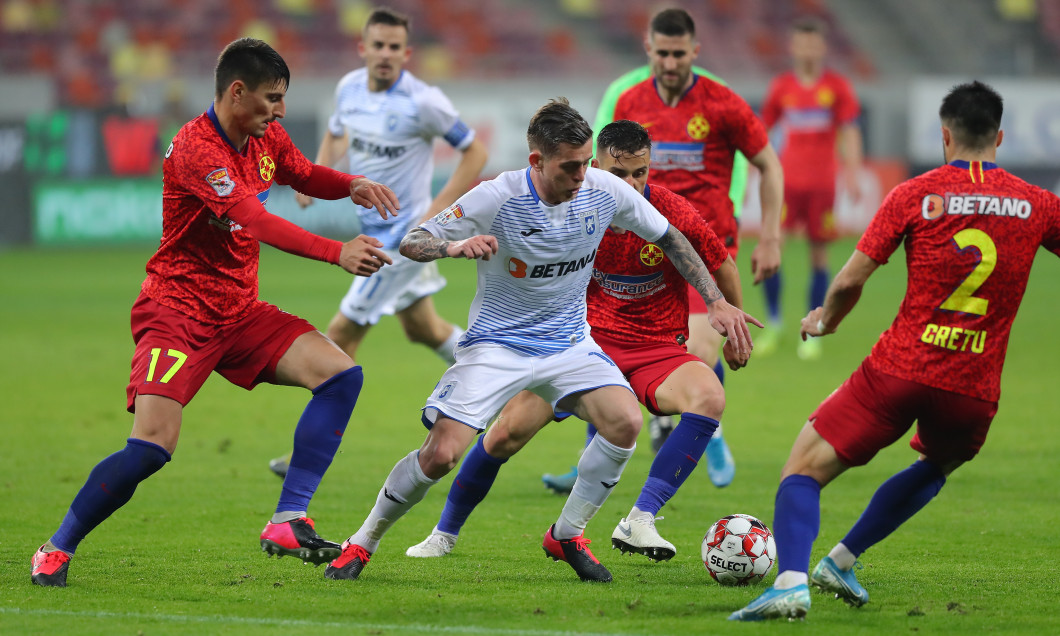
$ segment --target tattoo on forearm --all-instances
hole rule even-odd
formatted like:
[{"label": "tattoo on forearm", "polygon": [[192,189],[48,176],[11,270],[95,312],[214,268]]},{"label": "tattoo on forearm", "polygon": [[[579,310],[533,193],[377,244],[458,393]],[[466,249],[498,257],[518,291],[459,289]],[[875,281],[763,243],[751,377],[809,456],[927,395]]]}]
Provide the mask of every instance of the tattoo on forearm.
[{"label": "tattoo on forearm", "polygon": [[656,242],[677,269],[701,295],[709,305],[724,296],[713,280],[706,266],[686,237],[678,230],[671,225],[665,234]]},{"label": "tattoo on forearm", "polygon": [[425,230],[417,228],[410,231],[402,240],[399,247],[399,252],[405,257],[418,262],[427,262],[447,257],[447,248],[451,242],[435,237]]}]

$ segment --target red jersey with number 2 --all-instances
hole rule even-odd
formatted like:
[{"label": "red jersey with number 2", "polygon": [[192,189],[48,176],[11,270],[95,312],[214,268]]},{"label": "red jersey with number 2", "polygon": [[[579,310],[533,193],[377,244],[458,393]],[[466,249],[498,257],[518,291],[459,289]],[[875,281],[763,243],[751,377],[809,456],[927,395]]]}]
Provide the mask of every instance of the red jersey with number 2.
[{"label": "red jersey with number 2", "polygon": [[[688,336],[688,284],[658,246],[641,238],[632,232],[617,233],[608,228],[600,244],[587,294],[587,320],[594,335],[599,333],[618,341],[645,344],[653,343],[676,344],[678,335]],[[684,234],[713,274],[729,256],[724,244],[707,225],[687,200],[661,186],[650,185],[644,190],[649,202],[677,229]]]},{"label": "red jersey with number 2", "polygon": [[686,198],[691,202],[720,238],[735,240],[738,230],[729,193],[734,154],[738,150],[751,159],[766,147],[768,140],[765,128],[748,104],[732,90],[703,76],[694,75],[694,82],[674,107],[667,106],[657,92],[654,79],[649,79],[633,86],[617,99],[613,120],[627,119],[638,122],[647,129],[653,142],[649,181],[661,185]]},{"label": "red jersey with number 2", "polygon": [[264,204],[267,200],[272,184],[299,185],[309,177],[313,164],[294,146],[285,130],[276,122],[270,123],[263,138],[250,137],[242,151],[234,147],[223,131],[212,107],[180,129],[166,153],[163,165],[163,231],[159,248],[147,263],[147,276],[142,287],[143,292],[158,303],[179,311],[201,322],[212,324],[229,324],[245,316],[258,299],[258,276],[259,242],[224,214],[245,198],[256,197]]},{"label": "red jersey with number 2", "polygon": [[871,350],[870,361],[879,371],[926,385],[994,402],[1000,396],[1000,378],[1011,327],[1024,293],[1034,257],[1040,245],[1060,256],[1060,200],[1053,194],[1023,181],[991,163],[955,161],[901,184],[887,196],[856,248],[882,265],[904,241],[908,274],[906,294],[894,321]]}]

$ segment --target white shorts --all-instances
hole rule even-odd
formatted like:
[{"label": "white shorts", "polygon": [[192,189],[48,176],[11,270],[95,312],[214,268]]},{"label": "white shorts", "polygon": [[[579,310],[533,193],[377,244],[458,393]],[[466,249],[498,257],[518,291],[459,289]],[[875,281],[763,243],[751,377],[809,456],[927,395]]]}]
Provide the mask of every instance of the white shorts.
[{"label": "white shorts", "polygon": [[488,343],[457,349],[456,363],[445,372],[423,409],[423,424],[430,428],[440,415],[457,421],[482,431],[508,401],[523,389],[532,391],[551,404],[557,418],[567,417],[573,413],[557,410],[557,404],[568,395],[606,386],[617,385],[632,390],[621,372],[592,339],[587,337],[584,341],[560,353],[544,356],[525,356],[500,345]]},{"label": "white shorts", "polygon": [[393,264],[384,266],[370,277],[355,277],[348,292],[340,303],[339,311],[352,322],[363,325],[375,325],[383,315],[392,315],[405,309],[421,298],[432,295],[445,287],[446,281],[439,271],[435,262],[421,263],[403,257],[395,250],[383,250],[393,259]]}]

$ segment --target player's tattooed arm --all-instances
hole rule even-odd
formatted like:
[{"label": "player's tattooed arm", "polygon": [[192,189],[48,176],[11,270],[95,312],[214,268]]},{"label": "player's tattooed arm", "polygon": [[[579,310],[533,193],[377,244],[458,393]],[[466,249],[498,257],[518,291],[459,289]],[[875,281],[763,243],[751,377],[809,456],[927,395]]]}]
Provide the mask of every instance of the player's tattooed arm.
[{"label": "player's tattooed arm", "polygon": [[453,242],[437,238],[422,228],[414,228],[402,240],[399,250],[402,255],[412,260],[420,262],[427,262],[446,257],[489,260],[498,250],[498,243],[496,237],[489,235],[478,235],[458,241]]},{"label": "player's tattooed arm", "polygon": [[428,262],[449,256],[447,250],[450,242],[436,237],[421,228],[414,228],[404,236],[399,246],[399,252],[405,257],[418,262]]},{"label": "player's tattooed arm", "polygon": [[694,248],[684,235],[671,224],[666,233],[656,243],[670,259],[674,266],[700,294],[708,305],[724,297],[711,276],[708,269]]}]

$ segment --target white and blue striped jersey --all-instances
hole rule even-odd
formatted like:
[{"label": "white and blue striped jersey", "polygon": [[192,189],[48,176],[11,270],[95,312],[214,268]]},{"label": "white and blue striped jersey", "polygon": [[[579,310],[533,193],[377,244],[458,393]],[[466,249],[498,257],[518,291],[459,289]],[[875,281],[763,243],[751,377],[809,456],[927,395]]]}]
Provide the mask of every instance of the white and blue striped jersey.
[{"label": "white and blue striped jersey", "polygon": [[400,214],[396,219],[382,220],[374,209],[359,209],[363,233],[382,240],[384,249],[395,249],[412,225],[424,215],[431,200],[431,182],[433,173],[432,146],[435,137],[442,137],[455,148],[462,150],[472,143],[475,133],[462,122],[450,101],[437,87],[431,86],[404,70],[396,82],[387,91],[373,92],[368,89],[368,70],[361,68],[345,75],[338,83],[335,95],[335,109],[328,121],[328,131],[335,136],[346,134],[349,144],[347,151],[348,172],[366,176],[391,188],[398,198],[401,206]]},{"label": "white and blue striped jersey", "polygon": [[597,249],[610,223],[631,230],[648,241],[657,241],[670,227],[666,219],[636,190],[611,173],[591,167],[575,199],[553,206],[541,201],[532,183],[529,169],[504,173],[475,187],[448,208],[420,226],[438,238],[454,241],[485,234],[497,237],[499,252],[490,259],[477,261],[478,288],[469,313],[469,328],[457,346],[464,347],[480,343],[497,343],[530,357],[560,352],[585,339],[588,332],[586,320],[586,291]]}]

